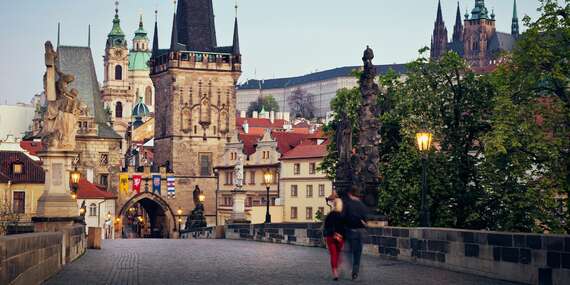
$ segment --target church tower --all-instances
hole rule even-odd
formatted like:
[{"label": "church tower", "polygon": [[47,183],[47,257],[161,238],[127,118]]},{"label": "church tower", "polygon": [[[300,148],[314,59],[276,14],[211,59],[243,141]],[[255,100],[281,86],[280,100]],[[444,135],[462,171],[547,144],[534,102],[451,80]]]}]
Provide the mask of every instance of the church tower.
[{"label": "church tower", "polygon": [[175,177],[185,177],[176,181],[176,203],[184,203],[183,208],[193,208],[192,192],[197,184],[206,197],[205,208],[206,216],[212,215],[215,220],[215,196],[216,182],[214,178],[213,167],[221,162],[225,145],[234,134],[236,119],[236,92],[235,87],[241,74],[241,58],[239,47],[237,20],[235,21],[233,46],[217,46],[212,0],[179,0],[174,14],[170,48],[166,49],[159,49],[156,39],[152,53],[150,74],[156,90],[155,121],[154,164],[162,166],[166,166],[174,173]]},{"label": "church tower", "polygon": [[130,112],[134,97],[129,83],[129,52],[125,35],[121,29],[119,16],[118,1],[115,1],[116,6],[112,29],[108,36],[106,44],[104,59],[104,79],[102,93],[102,99],[108,112],[110,113],[110,119],[113,125],[113,129],[124,138],[130,119]]},{"label": "church tower", "polygon": [[475,0],[475,6],[471,13],[471,18],[467,13],[464,26],[464,57],[473,69],[483,68],[489,65],[489,43],[496,32],[494,14],[489,15],[489,11],[485,6],[484,0]]},{"label": "church tower", "polygon": [[430,59],[437,59],[447,52],[448,37],[448,33],[443,20],[441,5],[441,3],[439,0],[438,5],[437,16],[432,37],[430,55]]},{"label": "church tower", "polygon": [[150,70],[148,63],[151,57],[150,42],[147,33],[144,28],[143,18],[141,14],[139,21],[138,28],[135,32],[132,48],[129,54],[129,80],[131,85],[131,89],[134,94],[133,102],[143,102],[149,109],[152,113],[154,104],[154,87],[151,79],[150,78]]}]

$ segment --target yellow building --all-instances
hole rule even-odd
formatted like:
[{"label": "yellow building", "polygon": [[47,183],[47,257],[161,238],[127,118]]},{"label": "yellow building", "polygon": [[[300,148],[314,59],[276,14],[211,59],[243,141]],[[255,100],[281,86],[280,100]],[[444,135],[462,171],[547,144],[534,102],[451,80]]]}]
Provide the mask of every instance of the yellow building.
[{"label": "yellow building", "polygon": [[327,178],[325,174],[318,170],[320,164],[326,155],[326,145],[319,139],[312,143],[302,143],[283,155],[281,162],[280,176],[281,202],[284,211],[283,216],[284,222],[317,222],[317,212],[327,214],[330,210],[325,200],[332,192],[332,181]]},{"label": "yellow building", "polygon": [[44,190],[44,185],[45,175],[41,166],[22,152],[12,151],[0,151],[0,219],[23,222],[29,222],[36,212],[38,198],[40,197]]}]

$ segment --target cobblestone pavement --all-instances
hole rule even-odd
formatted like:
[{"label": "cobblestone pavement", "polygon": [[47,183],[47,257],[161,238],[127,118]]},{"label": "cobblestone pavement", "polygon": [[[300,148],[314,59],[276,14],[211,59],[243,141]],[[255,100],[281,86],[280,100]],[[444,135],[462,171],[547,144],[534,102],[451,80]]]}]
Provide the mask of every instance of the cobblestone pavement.
[{"label": "cobblestone pavement", "polygon": [[333,282],[330,277],[328,256],[325,249],[245,241],[217,240],[116,240],[103,242],[103,250],[90,250],[78,260],[68,265],[58,274],[45,283],[50,285],[63,284],[119,284],[123,285],[138,284],[285,284],[403,284],[439,285],[448,284],[493,284],[502,285],[515,284],[480,277],[400,262],[390,261],[368,256],[363,257],[361,277],[357,282],[349,281],[349,274],[345,274],[340,282]]}]

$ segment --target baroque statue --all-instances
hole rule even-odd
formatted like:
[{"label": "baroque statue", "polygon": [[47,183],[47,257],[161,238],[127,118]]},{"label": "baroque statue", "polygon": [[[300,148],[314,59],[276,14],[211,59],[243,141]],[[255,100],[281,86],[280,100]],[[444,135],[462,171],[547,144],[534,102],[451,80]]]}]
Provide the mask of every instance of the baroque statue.
[{"label": "baroque statue", "polygon": [[70,89],[70,85],[75,79],[73,75],[66,74],[60,71],[56,65],[57,55],[51,42],[47,41],[45,44],[45,58],[46,72],[44,76],[44,87],[47,104],[47,110],[44,116],[44,126],[41,132],[42,141],[48,149],[53,150],[73,151],[75,148],[75,138],[77,125],[77,121],[80,111],[80,102],[78,98],[78,91],[75,89]]},{"label": "baroque statue", "polygon": [[236,189],[240,189],[243,187],[244,167],[243,154],[239,152],[237,159],[237,163],[234,168],[234,184],[236,187]]}]

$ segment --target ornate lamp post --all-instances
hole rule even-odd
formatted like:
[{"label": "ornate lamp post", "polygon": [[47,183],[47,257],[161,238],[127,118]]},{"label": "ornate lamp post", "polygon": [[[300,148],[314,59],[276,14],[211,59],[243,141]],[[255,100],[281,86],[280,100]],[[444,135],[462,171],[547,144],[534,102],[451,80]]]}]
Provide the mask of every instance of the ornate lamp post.
[{"label": "ornate lamp post", "polygon": [[78,170],[76,166],[73,171],[70,172],[70,176],[72,191],[71,196],[75,199],[77,198],[77,194],[79,181],[81,177],[81,173]]},{"label": "ornate lamp post", "polygon": [[423,129],[417,132],[416,135],[417,146],[419,150],[422,154],[422,184],[421,199],[420,222],[420,227],[430,227],[430,220],[429,211],[427,207],[427,155],[431,147],[433,135],[431,131]]},{"label": "ornate lamp post", "polygon": [[265,223],[271,223],[270,206],[270,187],[273,181],[273,173],[269,170],[267,170],[264,174],[264,184],[266,187],[267,192],[266,193],[266,214]]}]

